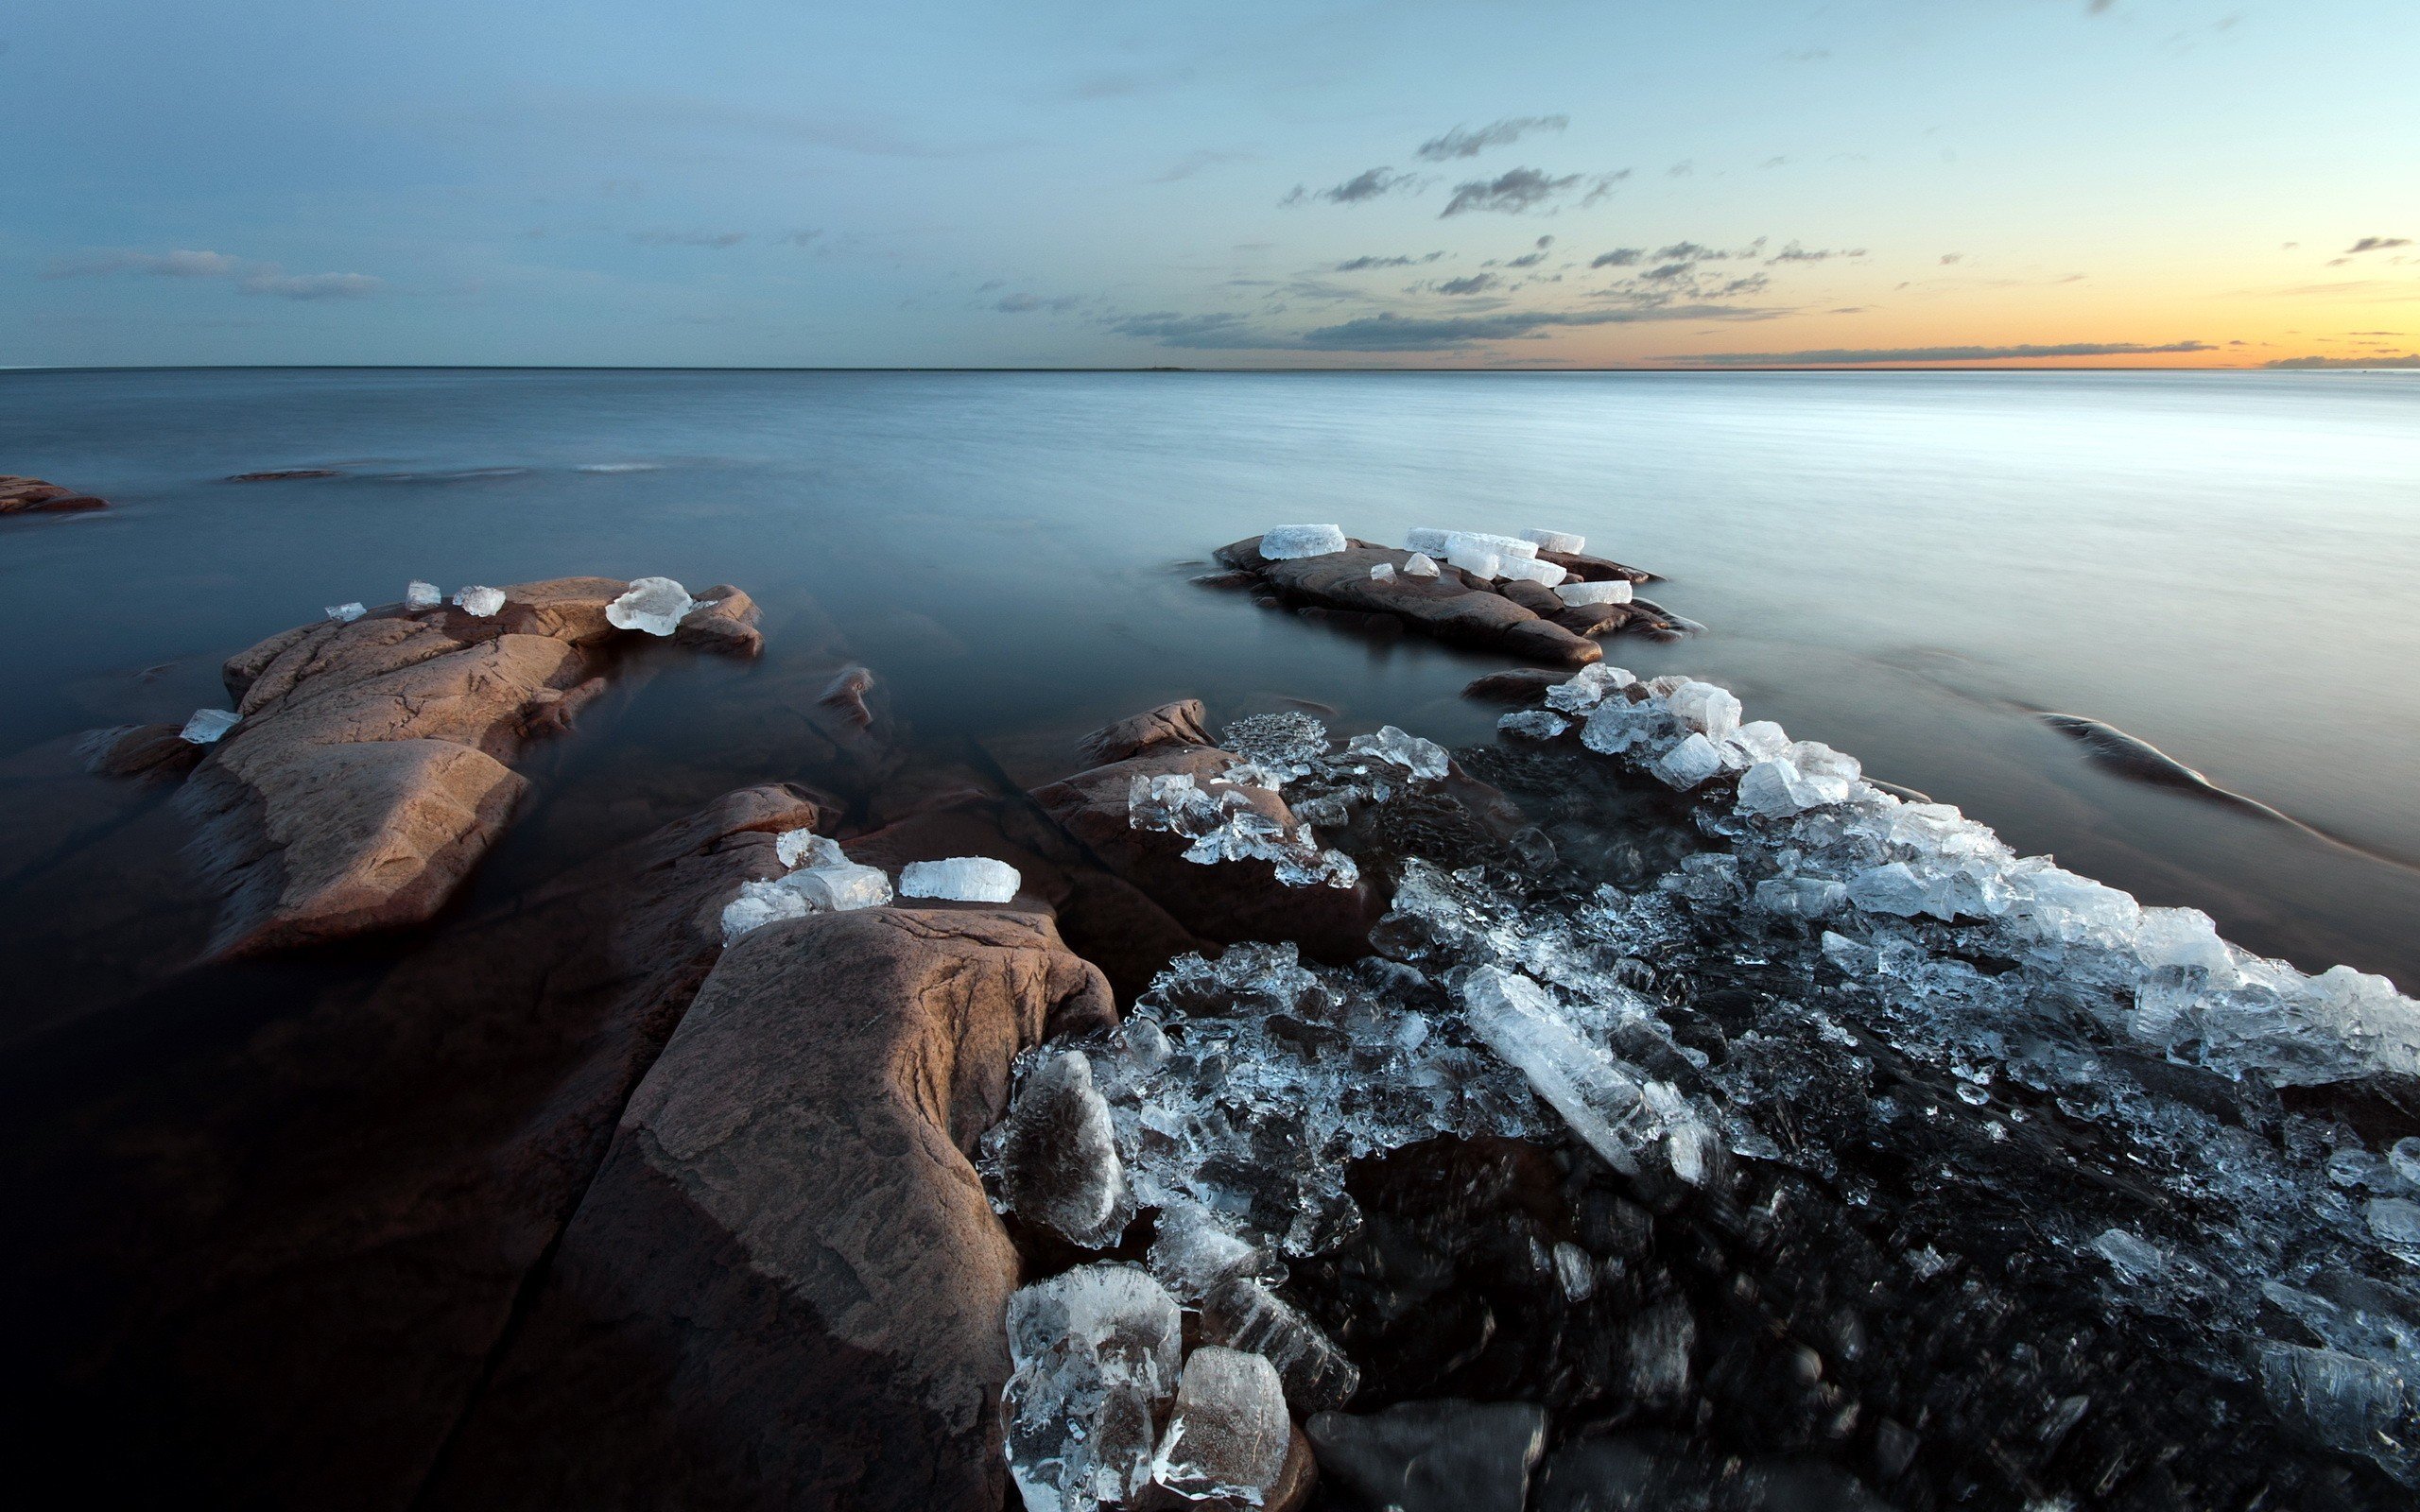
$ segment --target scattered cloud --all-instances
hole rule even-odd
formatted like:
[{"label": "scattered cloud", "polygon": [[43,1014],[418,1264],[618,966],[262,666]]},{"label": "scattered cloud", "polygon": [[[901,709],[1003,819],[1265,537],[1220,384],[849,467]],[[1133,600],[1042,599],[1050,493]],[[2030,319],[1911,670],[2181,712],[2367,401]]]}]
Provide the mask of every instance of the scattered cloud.
[{"label": "scattered cloud", "polygon": [[1436,262],[1444,255],[1442,250],[1431,252],[1416,258],[1409,255],[1387,256],[1364,255],[1335,266],[1334,271],[1341,273],[1387,268],[1410,266]]},{"label": "scattered cloud", "polygon": [[1966,346],[1893,349],[1824,349],[1780,352],[1730,352],[1674,354],[1663,360],[1699,363],[1713,366],[1844,366],[1928,363],[1965,363],[2035,359],[2190,353],[2221,350],[2209,343],[2196,340],[2152,345],[2131,343],[2074,343],[2055,345]]},{"label": "scattered cloud", "polygon": [[1168,183],[1189,179],[1205,170],[1224,163],[1254,161],[1257,155],[1248,152],[1209,150],[1205,149],[1187,154],[1149,180],[1154,183]]},{"label": "scattered cloud", "polygon": [[2363,236],[2346,249],[2346,255],[2358,254],[2375,250],[2380,250],[2411,246],[2411,238],[2376,236]]},{"label": "scattered cloud", "polygon": [[1819,263],[1837,258],[1859,258],[1867,255],[1866,249],[1807,249],[1793,240],[1786,245],[1784,249],[1767,260],[1767,266],[1788,263]]},{"label": "scattered cloud", "polygon": [[1153,342],[1164,347],[1195,350],[1256,350],[1294,346],[1291,340],[1260,333],[1245,317],[1231,313],[1186,315],[1167,311],[1117,317],[1106,322],[1109,329],[1118,334]]},{"label": "scattered cloud", "polygon": [[1524,268],[1537,266],[1545,261],[1547,254],[1543,251],[1534,251],[1508,260],[1505,265],[1507,267]]},{"label": "scattered cloud", "polygon": [[1568,312],[1506,312],[1457,317],[1414,317],[1385,313],[1313,329],[1303,335],[1299,343],[1304,348],[1322,351],[1411,352],[1457,350],[1493,341],[1543,338],[1556,329],[1695,319],[1758,319],[1772,313],[1726,306],[1673,306],[1648,310],[1630,309]]},{"label": "scattered cloud", "polygon": [[1641,262],[1645,254],[1645,249],[1629,248],[1613,249],[1599,255],[1591,261],[1589,266],[1592,269],[1609,266],[1634,266]]},{"label": "scattered cloud", "polygon": [[1939,261],[1942,266],[1955,265],[1962,261],[1964,253],[1954,253],[1941,254]]},{"label": "scattered cloud", "polygon": [[1415,154],[1424,161],[1445,162],[1475,157],[1490,148],[1516,144],[1524,135],[1541,131],[1562,131],[1568,127],[1568,116],[1555,114],[1500,119],[1475,130],[1458,127],[1419,146]]},{"label": "scattered cloud", "polygon": [[1458,184],[1440,219],[1473,211],[1522,214],[1553,200],[1582,181],[1582,175],[1552,177],[1536,168],[1513,168],[1492,180],[1476,180]]},{"label": "scattered cloud", "polygon": [[1064,296],[1046,298],[1025,293],[1006,295],[994,304],[993,309],[1005,313],[1026,313],[1039,310],[1064,311],[1072,308],[1080,301],[1076,296]]},{"label": "scattered cloud", "polygon": [[1613,194],[1615,185],[1632,177],[1633,171],[1630,167],[1616,171],[1598,175],[1591,180],[1589,191],[1582,201],[1582,208],[1592,206]]},{"label": "scattered cloud", "polygon": [[230,281],[243,293],[306,301],[372,297],[386,287],[384,281],[371,275],[353,273],[289,274],[276,263],[245,259],[209,250],[179,249],[156,253],[118,249],[57,260],[44,271],[45,278],[95,277],[126,274],[181,279],[217,279]]},{"label": "scattered cloud", "polygon": [[1500,282],[1495,274],[1479,273],[1464,277],[1443,281],[1435,285],[1437,292],[1451,296],[1465,296],[1478,294],[1496,286]]},{"label": "scattered cloud", "polygon": [[1684,160],[1669,166],[1667,170],[1667,176],[1676,178],[1692,176],[1695,171],[1694,160]]},{"label": "scattered cloud", "polygon": [[2372,357],[2368,358],[2349,357],[2308,356],[2273,360],[2263,365],[2270,369],[2420,369],[2420,353],[2406,353],[2399,355]]},{"label": "scattered cloud", "polygon": [[689,247],[723,249],[742,244],[749,239],[749,233],[743,232],[667,231],[639,231],[629,233],[630,239],[642,245]]},{"label": "scattered cloud", "polygon": [[1418,187],[1421,181],[1415,174],[1395,174],[1390,166],[1370,168],[1343,182],[1327,189],[1311,192],[1300,184],[1281,201],[1281,205],[1295,205],[1309,199],[1319,199],[1340,204],[1355,204],[1381,198],[1390,194]]}]

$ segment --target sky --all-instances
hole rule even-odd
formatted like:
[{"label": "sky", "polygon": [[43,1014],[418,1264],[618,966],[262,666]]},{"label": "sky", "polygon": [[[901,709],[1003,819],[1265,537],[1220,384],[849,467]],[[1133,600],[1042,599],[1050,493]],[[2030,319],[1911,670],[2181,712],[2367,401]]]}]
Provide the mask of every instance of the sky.
[{"label": "sky", "polygon": [[1676,367],[1962,365],[2420,366],[2420,0],[1381,0],[1354,4],[710,0],[13,0],[1,9],[0,366],[430,364],[834,367]]}]

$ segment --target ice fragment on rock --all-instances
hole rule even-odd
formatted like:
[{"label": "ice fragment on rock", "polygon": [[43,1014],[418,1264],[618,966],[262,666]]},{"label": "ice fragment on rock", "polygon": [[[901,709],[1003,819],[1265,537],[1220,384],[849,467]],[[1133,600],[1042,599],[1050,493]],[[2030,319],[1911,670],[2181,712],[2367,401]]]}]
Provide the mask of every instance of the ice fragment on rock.
[{"label": "ice fragment on rock", "polygon": [[1724,765],[1720,749],[1703,733],[1691,733],[1654,763],[1651,769],[1659,780],[1677,790],[1686,791],[1701,784],[1723,769]]},{"label": "ice fragment on rock", "polygon": [[1601,662],[1585,667],[1563,683],[1547,691],[1545,700],[1548,708],[1566,713],[1583,713],[1594,709],[1611,695],[1634,683],[1635,677],[1625,669]]},{"label": "ice fragment on rock", "polygon": [[1117,1153],[1108,1105],[1095,1086],[1090,1060],[1081,1052],[1070,1051],[1041,1062],[1018,1091],[1001,1149],[1002,1182],[1010,1206],[1022,1218],[1046,1226],[1074,1245],[1098,1250],[1114,1245],[1135,1211]]},{"label": "ice fragment on rock", "polygon": [[1267,1260],[1262,1249],[1221,1228],[1201,1206],[1188,1202],[1173,1202],[1160,1208],[1147,1263],[1154,1275],[1184,1301],[1198,1301],[1227,1280],[1252,1273]]},{"label": "ice fragment on rock", "polygon": [[795,829],[779,834],[776,844],[776,857],[785,867],[791,868],[839,865],[849,860],[837,842],[809,829]]},{"label": "ice fragment on rock", "polygon": [[1023,1500],[1030,1512],[1095,1512],[1099,1503],[1125,1503],[1148,1485],[1153,1466],[1155,1414],[1178,1381],[1182,1317],[1172,1297],[1139,1267],[1107,1263],[1085,1266],[1022,1289],[1010,1301],[1007,1319],[1012,1373],[1002,1395],[1007,1457]]},{"label": "ice fragment on rock", "polygon": [[1433,579],[1440,576],[1439,564],[1428,555],[1420,551],[1414,551],[1403,566],[1403,576],[1413,578]]},{"label": "ice fragment on rock", "polygon": [[2137,1283],[2159,1277],[2169,1269],[2168,1258],[2163,1251],[2134,1234],[2120,1228],[2109,1228],[2093,1240],[2093,1248],[2107,1260],[2121,1280],[2129,1283]]},{"label": "ice fragment on rock", "polygon": [[1240,1276],[1229,1278],[1207,1293],[1201,1305],[1207,1337],[1228,1347],[1251,1351],[1268,1359],[1276,1368],[1287,1403],[1297,1415],[1340,1408],[1349,1402],[1359,1383],[1359,1370],[1318,1327],[1255,1280]]},{"label": "ice fragment on rock", "polygon": [[1666,705],[1684,727],[1702,732],[1714,741],[1723,740],[1739,728],[1742,710],[1739,700],[1725,688],[1690,679],[1662,696]]},{"label": "ice fragment on rock", "polygon": [[1551,740],[1559,737],[1569,730],[1571,721],[1559,714],[1544,710],[1524,710],[1507,713],[1499,719],[1497,728],[1501,731],[1532,740]]},{"label": "ice fragment on rock", "polygon": [[1433,557],[1442,557],[1447,549],[1448,538],[1455,533],[1443,528],[1425,527],[1414,527],[1406,532],[1405,547],[1416,554],[1426,554]]},{"label": "ice fragment on rock", "polygon": [[1154,1459],[1152,1480],[1194,1501],[1227,1496],[1258,1506],[1276,1484],[1290,1444],[1291,1425],[1274,1367],[1260,1355],[1211,1345],[1199,1348],[1185,1363],[1175,1411]]},{"label": "ice fragment on rock", "polygon": [[1387,562],[1377,562],[1371,567],[1369,576],[1373,580],[1381,581],[1392,580],[1396,576],[1396,570],[1393,564]]},{"label": "ice fragment on rock", "polygon": [[457,592],[452,601],[466,612],[476,617],[491,617],[501,610],[507,600],[502,591],[489,586],[468,586]]},{"label": "ice fragment on rock", "polygon": [[180,738],[193,745],[209,745],[216,742],[240,722],[241,715],[232,710],[203,709],[195,712],[180,730]]},{"label": "ice fragment on rock", "polygon": [[839,912],[885,905],[892,901],[892,890],[888,875],[882,869],[843,860],[834,863],[821,863],[793,872],[780,880],[781,885],[800,894],[815,910]]},{"label": "ice fragment on rock", "polygon": [[1582,535],[1538,529],[1528,529],[1521,532],[1521,537],[1532,542],[1542,551],[1551,551],[1563,554],[1576,554],[1584,551],[1585,539]]},{"label": "ice fragment on rock", "polygon": [[1535,558],[1538,549],[1535,543],[1521,538],[1482,532],[1448,531],[1443,544],[1449,553],[1459,546],[1490,552],[1501,558]]},{"label": "ice fragment on rock", "polygon": [[357,600],[338,605],[327,606],[324,610],[328,619],[341,624],[350,624],[364,616],[367,612],[366,606]]},{"label": "ice fragment on rock", "polygon": [[805,898],[794,888],[785,887],[779,880],[753,880],[743,883],[737,896],[725,906],[719,919],[726,946],[758,929],[781,919],[803,918],[814,910]]},{"label": "ice fragment on rock", "polygon": [[407,610],[418,610],[438,608],[442,602],[442,593],[436,584],[417,579],[408,581],[403,601]]},{"label": "ice fragment on rock", "polygon": [[1624,604],[1633,602],[1634,586],[1627,580],[1599,581],[1575,580],[1563,582],[1553,586],[1557,594],[1564,604],[1575,606],[1592,604]]},{"label": "ice fragment on rock", "polygon": [[901,873],[900,891],[904,896],[982,902],[1006,902],[1014,899],[1022,881],[1016,868],[994,858],[976,856],[908,863]]},{"label": "ice fragment on rock", "polygon": [[1270,560],[1294,559],[1338,553],[1346,550],[1347,541],[1340,526],[1330,524],[1277,526],[1261,536],[1258,550],[1262,558]]},{"label": "ice fragment on rock", "polygon": [[1688,1108],[1666,1089],[1651,1107],[1645,1081],[1578,1034],[1543,988],[1526,976],[1488,965],[1472,972],[1463,988],[1465,1016],[1472,1028],[1490,1048],[1527,1076],[1539,1096],[1561,1114],[1571,1129],[1618,1171],[1634,1176],[1641,1169],[1638,1148],[1667,1132],[1667,1112],[1689,1119]]},{"label": "ice fragment on rock", "polygon": [[[1596,1277],[1594,1258],[1577,1246],[1565,1241],[1555,1244],[1552,1252],[1552,1260],[1559,1285],[1567,1300],[1578,1302],[1587,1300],[1595,1289]],[[1570,550],[1580,549],[1575,545]]]},{"label": "ice fragment on rock", "polygon": [[1527,580],[1551,589],[1563,583],[1567,576],[1566,571],[1559,565],[1531,558],[1504,555],[1499,555],[1497,576],[1508,580]]},{"label": "ice fragment on rock", "polygon": [[1459,542],[1446,552],[1447,564],[1484,579],[1494,579],[1501,574],[1501,559],[1498,554],[1465,542]]},{"label": "ice fragment on rock", "polygon": [[1406,769],[1415,781],[1437,781],[1448,774],[1448,756],[1442,747],[1389,724],[1374,733],[1352,737],[1346,755],[1376,759]]},{"label": "ice fragment on rock", "polygon": [[2420,1254],[2420,1204],[2399,1197],[2387,1197],[2369,1200],[2364,1209],[2364,1217],[2371,1233],[2390,1247]]},{"label": "ice fragment on rock", "polygon": [[648,576],[631,580],[627,591],[610,603],[605,612],[609,623],[617,628],[640,630],[650,635],[666,638],[674,633],[681,620],[695,604],[683,585],[667,577]]}]

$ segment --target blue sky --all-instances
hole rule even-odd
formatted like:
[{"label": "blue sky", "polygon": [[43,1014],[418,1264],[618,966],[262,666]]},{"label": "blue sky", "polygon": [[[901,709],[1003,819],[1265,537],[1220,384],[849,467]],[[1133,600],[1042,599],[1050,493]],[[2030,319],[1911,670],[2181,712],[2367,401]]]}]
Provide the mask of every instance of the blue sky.
[{"label": "blue sky", "polygon": [[2420,362],[2419,7],[2409,0],[1763,3],[1025,4],[579,3],[16,0],[0,17],[14,106],[0,123],[0,365],[335,362],[914,366],[1700,365],[1827,361]]}]

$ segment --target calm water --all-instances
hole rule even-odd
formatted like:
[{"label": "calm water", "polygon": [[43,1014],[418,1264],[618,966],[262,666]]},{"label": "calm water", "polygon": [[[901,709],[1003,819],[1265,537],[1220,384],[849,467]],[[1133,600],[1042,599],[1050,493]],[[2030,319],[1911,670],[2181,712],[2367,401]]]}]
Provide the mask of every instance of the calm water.
[{"label": "calm water", "polygon": [[[1028,375],[345,370],[0,373],[0,469],[77,485],[116,503],[95,517],[0,522],[0,945],[48,987],[39,1006],[14,1005],[0,1039],[79,1017],[172,967],[198,906],[166,861],[179,836],[164,810],[134,818],[59,774],[62,737],[94,726],[222,704],[215,665],[223,655],[344,599],[395,600],[407,577],[493,583],[578,573],[739,582],[765,605],[769,655],[754,671],[666,658],[571,742],[532,757],[542,805],[479,882],[500,888],[736,783],[789,775],[730,738],[724,713],[783,666],[784,634],[820,602],[925,741],[979,736],[1021,775],[1044,775],[1075,731],[1150,702],[1197,693],[1219,719],[1288,696],[1335,706],[1343,729],[1393,721],[1449,743],[1483,738],[1495,713],[1457,699],[1462,682],[1502,662],[1414,641],[1377,646],[1188,582],[1216,545],[1280,522],[1326,521],[1390,541],[1415,524],[1584,531],[1593,548],[1668,576],[1653,596],[1713,628],[1680,646],[1609,642],[1610,660],[1725,681],[1760,715],[1860,753],[1872,772],[1959,804],[2012,839],[2157,902],[2204,907],[2233,938],[2314,970],[2342,959],[2420,988],[2420,381],[2361,374]],[[2102,717],[2235,788],[2372,853],[2100,771],[2029,709]],[[546,826],[544,802],[579,782],[611,791],[584,826]],[[343,469],[339,478],[237,486],[227,473],[302,466]]]}]

